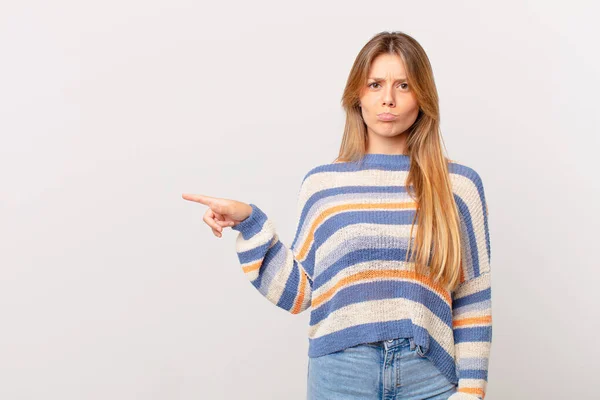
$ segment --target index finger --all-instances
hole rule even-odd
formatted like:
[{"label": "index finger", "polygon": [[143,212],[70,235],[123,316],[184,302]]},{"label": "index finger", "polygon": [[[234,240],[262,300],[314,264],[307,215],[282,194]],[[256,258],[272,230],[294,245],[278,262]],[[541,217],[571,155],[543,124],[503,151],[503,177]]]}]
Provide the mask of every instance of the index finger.
[{"label": "index finger", "polygon": [[202,204],[209,205],[213,202],[215,198],[208,196],[197,194],[190,194],[184,193],[183,195],[182,193],[182,198],[186,200],[197,202]]}]

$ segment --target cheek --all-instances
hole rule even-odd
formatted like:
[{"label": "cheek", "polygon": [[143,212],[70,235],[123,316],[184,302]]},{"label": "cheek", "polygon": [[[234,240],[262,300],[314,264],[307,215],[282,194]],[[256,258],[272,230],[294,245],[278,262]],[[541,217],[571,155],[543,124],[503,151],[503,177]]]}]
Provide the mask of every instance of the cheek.
[{"label": "cheek", "polygon": [[363,104],[362,108],[363,116],[369,118],[376,118],[376,114],[382,112],[382,110],[381,103],[377,100],[368,100]]},{"label": "cheek", "polygon": [[361,112],[363,116],[363,118],[369,118],[376,113],[372,110],[376,109],[370,104],[365,102],[363,102],[361,108]]},{"label": "cheek", "polygon": [[410,95],[403,98],[399,101],[398,108],[402,110],[403,110],[403,112],[407,114],[412,114],[416,109],[417,111],[419,107],[417,102],[414,96]]}]

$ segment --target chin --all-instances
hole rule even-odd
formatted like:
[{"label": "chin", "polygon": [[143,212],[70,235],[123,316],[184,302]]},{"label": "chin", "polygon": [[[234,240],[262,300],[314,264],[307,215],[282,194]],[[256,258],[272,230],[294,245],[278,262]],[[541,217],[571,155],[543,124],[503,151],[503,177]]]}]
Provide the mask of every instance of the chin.
[{"label": "chin", "polygon": [[393,127],[391,131],[387,130],[389,131],[380,132],[382,131],[375,131],[378,135],[386,137],[392,137],[397,136],[405,132],[407,130],[402,128],[397,128]]}]

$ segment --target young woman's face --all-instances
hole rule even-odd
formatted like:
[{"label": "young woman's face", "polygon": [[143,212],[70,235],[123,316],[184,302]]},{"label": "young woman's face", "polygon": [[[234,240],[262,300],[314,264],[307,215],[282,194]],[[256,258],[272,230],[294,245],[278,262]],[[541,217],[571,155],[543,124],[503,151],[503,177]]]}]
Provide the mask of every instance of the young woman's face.
[{"label": "young woman's face", "polygon": [[[418,115],[419,109],[416,99],[406,80],[406,74],[402,60],[399,55],[382,54],[373,60],[366,85],[362,92],[360,100],[362,115],[367,127],[369,137],[377,135],[383,138],[396,136],[404,132],[413,125]],[[384,113],[392,113],[391,120],[386,120]]]}]

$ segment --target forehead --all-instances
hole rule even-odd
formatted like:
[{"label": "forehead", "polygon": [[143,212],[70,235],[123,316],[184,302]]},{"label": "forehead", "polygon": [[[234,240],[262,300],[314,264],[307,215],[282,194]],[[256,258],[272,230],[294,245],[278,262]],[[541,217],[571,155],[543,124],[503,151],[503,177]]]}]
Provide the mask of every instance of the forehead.
[{"label": "forehead", "polygon": [[406,73],[403,61],[402,60],[399,55],[391,54],[381,54],[374,59],[369,70],[369,77],[376,77],[386,79],[400,79],[406,77]]}]

